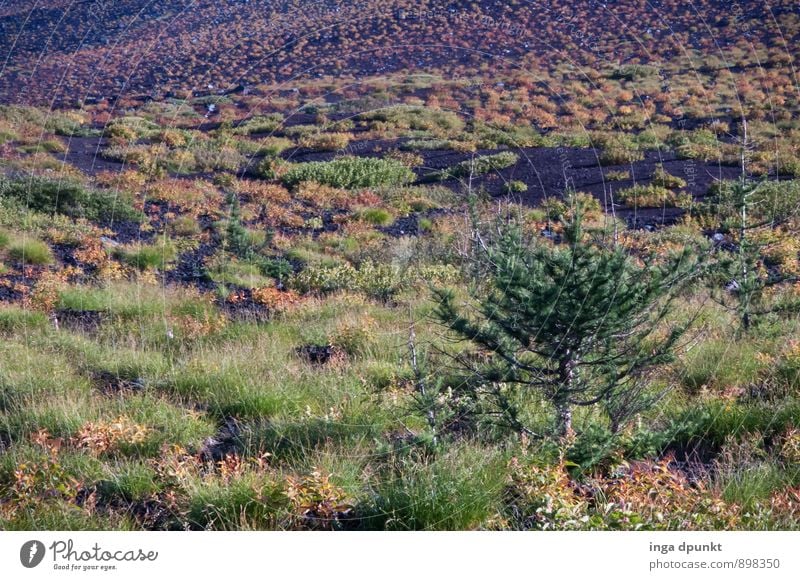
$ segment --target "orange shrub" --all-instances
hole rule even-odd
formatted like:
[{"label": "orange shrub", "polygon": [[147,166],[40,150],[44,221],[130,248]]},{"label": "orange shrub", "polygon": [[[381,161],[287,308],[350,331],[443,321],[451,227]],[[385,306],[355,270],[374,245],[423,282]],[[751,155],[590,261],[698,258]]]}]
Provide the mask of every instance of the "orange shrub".
[{"label": "orange shrub", "polygon": [[305,202],[317,208],[324,209],[346,209],[350,207],[353,202],[351,194],[345,190],[322,185],[315,182],[302,182],[298,187],[295,196],[297,199]]},{"label": "orange shrub", "polygon": [[292,506],[298,526],[303,528],[318,529],[332,529],[342,519],[347,517],[352,511],[352,506],[347,500],[346,492],[331,482],[329,474],[316,470],[310,474],[302,477],[288,476],[286,494]]},{"label": "orange shrub", "polygon": [[282,186],[277,184],[267,183],[261,181],[241,180],[236,183],[235,189],[242,197],[244,202],[252,202],[262,204],[285,204],[291,201],[291,197],[288,191]]},{"label": "orange shrub", "polygon": [[258,288],[252,291],[252,297],[253,301],[275,311],[284,311],[295,306],[300,303],[301,299],[299,295],[292,291],[281,291],[274,287],[269,286]]},{"label": "orange shrub", "polygon": [[94,455],[98,455],[117,450],[120,446],[143,443],[151,429],[133,422],[129,417],[120,416],[111,421],[102,420],[95,422],[88,422],[82,426],[73,439],[74,443],[78,448],[85,449]]}]

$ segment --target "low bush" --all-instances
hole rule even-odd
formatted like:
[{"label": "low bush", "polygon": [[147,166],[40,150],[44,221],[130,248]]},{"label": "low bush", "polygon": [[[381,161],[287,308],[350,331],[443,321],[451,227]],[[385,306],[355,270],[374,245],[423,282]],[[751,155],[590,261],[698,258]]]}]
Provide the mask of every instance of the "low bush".
[{"label": "low bush", "polygon": [[522,181],[514,180],[509,182],[505,185],[505,189],[506,193],[511,194],[520,193],[524,193],[528,191],[528,187],[526,183]]},{"label": "low bush", "polygon": [[30,265],[44,265],[52,263],[53,257],[49,247],[45,243],[38,240],[22,240],[24,241],[12,243],[7,250],[10,258],[19,262]]},{"label": "low bush", "polygon": [[591,134],[591,145],[601,149],[599,157],[601,165],[617,165],[630,164],[643,159],[644,155],[639,144],[634,139],[631,135],[625,133],[609,132],[595,132]]},{"label": "low bush", "polygon": [[657,164],[652,179],[652,184],[655,186],[670,189],[680,189],[686,187],[686,181],[679,177],[671,175],[664,169],[663,164]]},{"label": "low bush", "polygon": [[655,76],[658,75],[658,70],[656,67],[636,64],[631,64],[618,67],[611,73],[611,78],[619,80],[633,81]]},{"label": "low bush", "polygon": [[[782,223],[789,219],[800,217],[800,180],[788,180],[784,181],[764,181],[757,184],[748,196],[748,218],[758,223]],[[741,226],[741,193],[737,191],[737,181],[720,181],[713,184],[709,189],[707,201],[697,206],[700,214],[713,222],[720,223],[724,229],[736,231]]]},{"label": "low bush", "polygon": [[460,179],[469,177],[471,175],[475,176],[482,175],[510,167],[514,165],[519,161],[519,157],[514,153],[506,151],[492,155],[481,156],[466,160],[450,168],[432,173],[425,176],[425,181],[442,181],[452,179]]},{"label": "low bush", "polygon": [[705,161],[713,161],[734,164],[738,162],[740,151],[740,145],[722,142],[712,130],[703,128],[692,131],[676,131],[668,138],[668,143],[676,152],[679,158],[686,159],[699,159]]},{"label": "low bush", "polygon": [[700,483],[692,483],[681,473],[671,467],[669,458],[659,462],[642,462],[611,476],[597,476],[581,485],[571,479],[565,464],[545,466],[537,465],[523,466],[519,460],[512,459],[510,482],[507,492],[509,527],[530,530],[682,530],[730,529],[741,522],[741,514],[737,505],[726,503],[719,494]]},{"label": "low bush", "polygon": [[687,194],[683,195],[679,194],[659,185],[650,184],[648,185],[635,185],[631,187],[618,190],[614,194],[617,201],[629,206],[646,207],[687,207],[691,202],[691,196]]},{"label": "low bush", "polygon": [[399,161],[387,159],[352,157],[344,157],[328,162],[313,162],[300,164],[290,167],[283,177],[283,181],[287,186],[292,187],[304,182],[311,181],[337,188],[354,189],[387,185],[399,185],[412,181],[415,176],[411,170]]},{"label": "low bush", "polygon": [[266,137],[255,142],[257,146],[256,154],[264,155],[272,157],[277,157],[284,151],[292,146],[293,144],[291,140],[285,138],[275,137]]},{"label": "low bush", "polygon": [[605,173],[605,178],[609,181],[622,181],[629,180],[631,177],[630,171],[623,171],[609,171]]},{"label": "low bush", "polygon": [[369,121],[372,127],[399,130],[427,131],[438,137],[446,137],[458,135],[464,129],[464,122],[456,113],[432,108],[413,106],[399,105],[360,114],[358,118],[365,121]]},{"label": "low bush", "polygon": [[108,136],[126,140],[133,140],[157,137],[161,129],[157,124],[141,117],[129,116],[114,119],[108,122],[105,127],[105,132]]},{"label": "low bush", "polygon": [[279,179],[284,176],[291,166],[285,161],[279,158],[265,157],[257,166],[255,173],[261,178],[269,180]]},{"label": "low bush", "polygon": [[347,147],[352,137],[349,133],[335,132],[337,133],[321,133],[308,135],[301,137],[298,143],[301,147],[319,151],[337,151]]},{"label": "low bush", "polygon": [[389,265],[366,262],[358,268],[348,264],[329,266],[316,266],[305,269],[291,278],[290,282],[291,286],[301,293],[328,293],[343,290],[361,291],[375,298],[387,299],[398,290],[400,283],[398,273]]},{"label": "low bush", "polygon": [[272,133],[282,126],[283,122],[283,115],[276,113],[265,116],[255,116],[242,123],[232,131],[236,134],[248,135],[256,133]]},{"label": "low bush", "polygon": [[635,149],[631,149],[622,147],[610,147],[602,149],[600,156],[600,161],[602,165],[617,165],[630,164],[644,159],[643,153]]}]

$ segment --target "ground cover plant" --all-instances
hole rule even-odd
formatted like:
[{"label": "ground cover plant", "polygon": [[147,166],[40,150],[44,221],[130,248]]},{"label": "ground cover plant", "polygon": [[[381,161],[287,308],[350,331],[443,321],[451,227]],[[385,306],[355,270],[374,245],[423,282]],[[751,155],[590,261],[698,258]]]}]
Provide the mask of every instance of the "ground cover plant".
[{"label": "ground cover plant", "polygon": [[795,74],[800,18],[789,0],[742,7],[712,0],[660,3],[657,11],[633,3],[485,2],[360,2],[345,6],[294,0],[271,7],[224,0],[194,2],[191,12],[169,8],[135,0],[90,5],[20,2],[0,8],[0,41],[9,62],[0,81],[0,530],[88,530],[796,530],[800,525],[800,114]]}]

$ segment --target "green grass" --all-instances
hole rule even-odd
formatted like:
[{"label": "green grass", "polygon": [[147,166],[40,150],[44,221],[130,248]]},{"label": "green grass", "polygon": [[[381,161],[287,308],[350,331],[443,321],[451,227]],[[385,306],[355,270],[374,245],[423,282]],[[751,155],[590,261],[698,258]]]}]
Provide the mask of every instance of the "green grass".
[{"label": "green grass", "polygon": [[734,342],[722,338],[709,340],[699,345],[688,354],[685,368],[681,373],[682,382],[690,391],[695,392],[702,388],[707,388],[719,391],[743,387],[756,381],[760,373],[765,370],[765,364],[759,361],[757,356],[758,348],[750,343]]},{"label": "green grass", "polygon": [[485,525],[502,510],[502,494],[505,483],[503,475],[503,455],[483,452],[477,449],[461,446],[436,459],[404,458],[388,460],[397,462],[398,476],[382,481],[375,490],[375,496],[368,504],[361,507],[364,528],[380,530],[464,530],[479,529]]},{"label": "green grass", "polygon": [[252,474],[232,482],[199,482],[189,497],[187,519],[192,529],[207,530],[267,530],[279,528],[289,512],[288,499],[280,483]]},{"label": "green grass", "polygon": [[40,266],[49,264],[53,262],[53,255],[48,245],[38,240],[25,239],[25,240],[12,243],[8,248],[8,254],[11,259],[29,265],[33,265]]},{"label": "green grass", "polygon": [[23,333],[44,328],[48,323],[46,315],[40,312],[30,310],[13,306],[2,305],[0,308],[0,332],[9,333]]},{"label": "green grass", "polygon": [[255,288],[267,286],[274,283],[274,279],[263,275],[262,269],[259,265],[245,261],[225,259],[224,258],[214,262],[210,269],[210,274],[213,280],[220,284],[231,285],[247,288]]},{"label": "green grass", "polygon": [[717,484],[722,489],[722,496],[726,501],[737,504],[745,510],[751,511],[755,509],[758,503],[768,504],[770,496],[776,491],[797,485],[800,480],[796,469],[792,472],[786,470],[775,464],[767,461],[744,466],[722,473]]},{"label": "green grass", "polygon": [[[321,471],[341,488],[353,510],[354,520],[335,525],[368,530],[442,530],[500,528],[508,512],[508,459],[521,450],[494,442],[487,433],[474,439],[445,439],[433,448],[408,386],[414,379],[404,357],[408,310],[344,294],[314,300],[263,325],[230,323],[209,342],[183,343],[176,349],[163,337],[164,321],[176,316],[202,317],[216,308],[189,290],[118,282],[104,286],[70,286],[61,293],[61,307],[101,311],[109,317],[93,335],[53,330],[44,316],[17,308],[0,308],[0,332],[26,333],[0,345],[0,435],[12,445],[0,462],[0,480],[7,481],[16,465],[41,453],[29,440],[39,427],[66,441],[59,463],[75,478],[96,490],[100,499],[121,507],[101,516],[90,514],[63,500],[44,502],[2,524],[10,530],[55,524],[70,529],[180,529],[235,530],[290,529],[305,526],[288,500],[286,477]],[[769,442],[800,421],[797,403],[792,400],[765,403],[693,402],[692,395],[674,395],[641,430],[618,441],[609,436],[591,435],[592,414],[575,418],[582,438],[566,455],[569,460],[592,466],[606,466],[618,456],[646,459],[673,447],[701,441],[719,452],[733,440],[744,440],[756,433]],[[759,375],[760,369],[745,366],[762,345],[721,340],[704,342],[685,359],[687,388],[706,384],[714,391]],[[212,469],[169,479],[155,469],[168,445],[178,445],[193,454],[233,416],[241,429],[230,449],[241,456],[248,467],[226,480]],[[796,473],[763,457],[755,467],[722,471],[712,484],[724,500],[754,508],[768,504],[773,493],[797,483]],[[375,321],[375,330],[341,366],[316,366],[295,355],[295,348],[304,344],[323,344],[348,324],[356,329],[365,314]],[[121,415],[149,430],[144,440],[95,455],[74,447],[70,440],[89,422],[112,421]],[[178,504],[166,520],[149,523],[125,514],[128,505],[153,501],[166,492],[174,493]],[[101,372],[146,385],[142,392],[104,395],[96,378]],[[558,451],[530,447],[527,462],[556,461]],[[420,345],[437,339],[424,324],[417,328]],[[432,305],[414,301],[413,315],[422,320]],[[268,453],[267,467],[246,463]],[[771,519],[760,514],[757,526],[769,527]],[[708,323],[723,324],[709,315]]]},{"label": "green grass", "polygon": [[791,399],[777,404],[761,403],[739,404],[713,400],[702,404],[697,403],[677,413],[672,420],[669,427],[663,432],[663,440],[672,444],[683,445],[700,443],[710,450],[720,450],[728,438],[740,439],[749,435],[758,434],[767,440],[780,434],[800,420],[800,403],[796,400]]},{"label": "green grass", "polygon": [[367,208],[358,212],[358,219],[375,226],[386,227],[392,224],[394,220],[394,218],[390,212],[381,208]]},{"label": "green grass", "polygon": [[119,462],[118,468],[96,482],[99,495],[104,498],[119,498],[125,501],[137,501],[144,500],[161,490],[162,485],[158,480],[158,475],[154,469],[142,461]]},{"label": "green grass", "polygon": [[152,245],[143,245],[126,248],[115,248],[114,253],[115,257],[127,264],[141,270],[152,269],[164,270],[176,257],[177,253],[175,247],[169,242],[161,243],[158,242]]}]

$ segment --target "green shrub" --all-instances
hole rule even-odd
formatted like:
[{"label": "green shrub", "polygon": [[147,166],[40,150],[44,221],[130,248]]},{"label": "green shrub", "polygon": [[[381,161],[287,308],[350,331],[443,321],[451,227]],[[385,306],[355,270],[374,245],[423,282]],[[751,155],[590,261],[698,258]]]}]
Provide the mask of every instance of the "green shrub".
[{"label": "green shrub", "polygon": [[624,181],[630,179],[631,177],[630,171],[609,171],[605,174],[605,178],[609,181]]},{"label": "green shrub", "polygon": [[479,122],[475,122],[474,127],[474,133],[480,141],[480,148],[495,148],[501,146],[506,146],[510,148],[547,146],[547,140],[532,126],[523,126],[511,125],[499,127],[489,126]]},{"label": "green shrub", "polygon": [[399,185],[412,181],[415,176],[413,172],[399,161],[388,159],[366,158],[347,156],[328,162],[312,162],[295,165],[290,168],[283,177],[284,184],[291,187],[305,181],[311,181],[337,188],[350,189],[388,185]]},{"label": "green shrub", "polygon": [[343,290],[361,291],[370,296],[381,299],[387,299],[399,289],[400,281],[398,274],[392,266],[385,264],[378,264],[368,261],[363,264],[357,269],[348,263],[342,265],[326,266],[322,265],[309,267],[293,276],[290,281],[291,286],[301,293],[328,293]]},{"label": "green shrub", "polygon": [[0,129],[0,145],[13,141],[19,138],[17,134],[7,129]]},{"label": "green shrub", "polygon": [[617,165],[630,164],[637,161],[641,161],[644,157],[643,153],[635,149],[620,147],[611,147],[603,149],[600,155],[600,163],[603,165]]},{"label": "green shrub", "polygon": [[679,157],[683,159],[700,159],[706,161],[721,159],[725,147],[714,132],[708,129],[697,129],[693,131],[675,131],[669,138],[667,142],[676,152]]},{"label": "green shrub", "polygon": [[207,95],[199,97],[192,98],[189,102],[193,105],[207,105],[211,104],[218,105],[227,105],[234,104],[230,97],[222,95]]},{"label": "green shrub", "polygon": [[218,171],[237,171],[246,161],[245,157],[234,148],[227,146],[222,146],[213,142],[194,148],[193,147],[192,152],[194,156],[194,164],[187,166],[183,172],[188,173],[195,171],[207,172]]},{"label": "green shrub", "polygon": [[593,132],[591,135],[591,146],[598,147],[601,149],[599,160],[602,165],[617,165],[628,164],[642,160],[644,156],[639,145],[632,136],[626,133],[610,132]]},{"label": "green shrub", "polygon": [[398,105],[374,111],[366,112],[359,115],[360,120],[370,121],[373,127],[382,127],[392,129],[420,131],[428,131],[437,136],[453,136],[459,134],[464,129],[464,122],[458,115],[453,112],[430,108],[416,106]]},{"label": "green shrub", "polygon": [[279,158],[265,157],[258,165],[256,171],[257,175],[268,180],[278,179],[282,175],[283,175],[289,166],[287,162]]},{"label": "green shrub", "polygon": [[200,227],[195,218],[189,215],[185,215],[175,219],[170,225],[169,228],[174,235],[182,237],[191,237],[200,233]]},{"label": "green shrub", "polygon": [[695,404],[675,416],[665,430],[667,435],[664,439],[665,445],[688,448],[700,445],[712,451],[718,451],[724,444],[732,439],[740,440],[749,434],[759,433],[765,441],[785,432],[790,427],[797,424],[800,419],[800,403],[796,400],[788,400],[782,403],[731,404],[724,401],[716,400]]},{"label": "green shrub", "polygon": [[135,140],[156,137],[161,129],[158,124],[141,117],[129,116],[111,120],[105,127],[105,133],[110,136],[130,140]]},{"label": "green shrub", "polygon": [[514,180],[507,183],[505,187],[506,193],[511,194],[520,193],[524,193],[528,191],[528,187],[526,183],[518,180]]},{"label": "green shrub", "polygon": [[25,153],[39,153],[41,152],[58,153],[66,151],[66,147],[62,141],[53,139],[54,140],[43,140],[33,144],[20,146],[18,150]]},{"label": "green shrub", "polygon": [[623,80],[632,81],[654,76],[658,74],[658,69],[652,66],[633,64],[618,67],[611,73],[611,78],[619,80]]},{"label": "green shrub", "polygon": [[352,135],[348,133],[335,132],[333,133],[323,133],[325,132],[302,136],[298,144],[302,147],[319,151],[337,151],[346,148],[350,142]]},{"label": "green shrub", "polygon": [[635,185],[631,187],[618,190],[614,194],[617,201],[629,206],[648,207],[684,207],[690,204],[691,200],[691,196],[687,194],[683,195],[679,194],[659,185],[651,184],[647,185]]},{"label": "green shrub", "polygon": [[31,265],[44,265],[49,264],[53,261],[53,257],[49,247],[45,243],[38,240],[26,240],[11,244],[8,250],[9,256],[14,260]]},{"label": "green shrub", "polygon": [[[785,181],[764,181],[757,184],[748,197],[748,218],[757,223],[780,223],[788,219],[800,215],[800,180],[789,180]],[[699,212],[715,222],[720,223],[724,229],[737,230],[741,224],[741,194],[737,192],[737,181],[720,181],[713,184],[709,189],[707,201],[698,206]]]},{"label": "green shrub", "polygon": [[254,154],[265,155],[271,157],[277,157],[285,150],[293,146],[293,142],[289,139],[277,137],[267,137],[256,141],[257,148]]},{"label": "green shrub", "polygon": [[6,247],[9,243],[10,239],[10,237],[8,233],[2,230],[0,230],[0,249],[2,249]]},{"label": "green shrub", "polygon": [[680,189],[686,187],[686,181],[679,177],[671,175],[664,169],[663,164],[657,164],[652,179],[652,184],[658,187],[669,189]]},{"label": "green shrub", "polygon": [[305,220],[304,225],[305,228],[315,230],[320,230],[324,228],[324,222],[323,218],[318,216],[314,216]]},{"label": "green shrub", "polygon": [[279,113],[273,113],[266,116],[256,116],[242,123],[233,130],[234,134],[248,135],[256,133],[271,133],[280,128],[284,120],[283,116]]},{"label": "green shrub", "polygon": [[402,150],[411,151],[442,150],[452,149],[452,142],[445,139],[412,139],[403,143],[400,147]]}]

